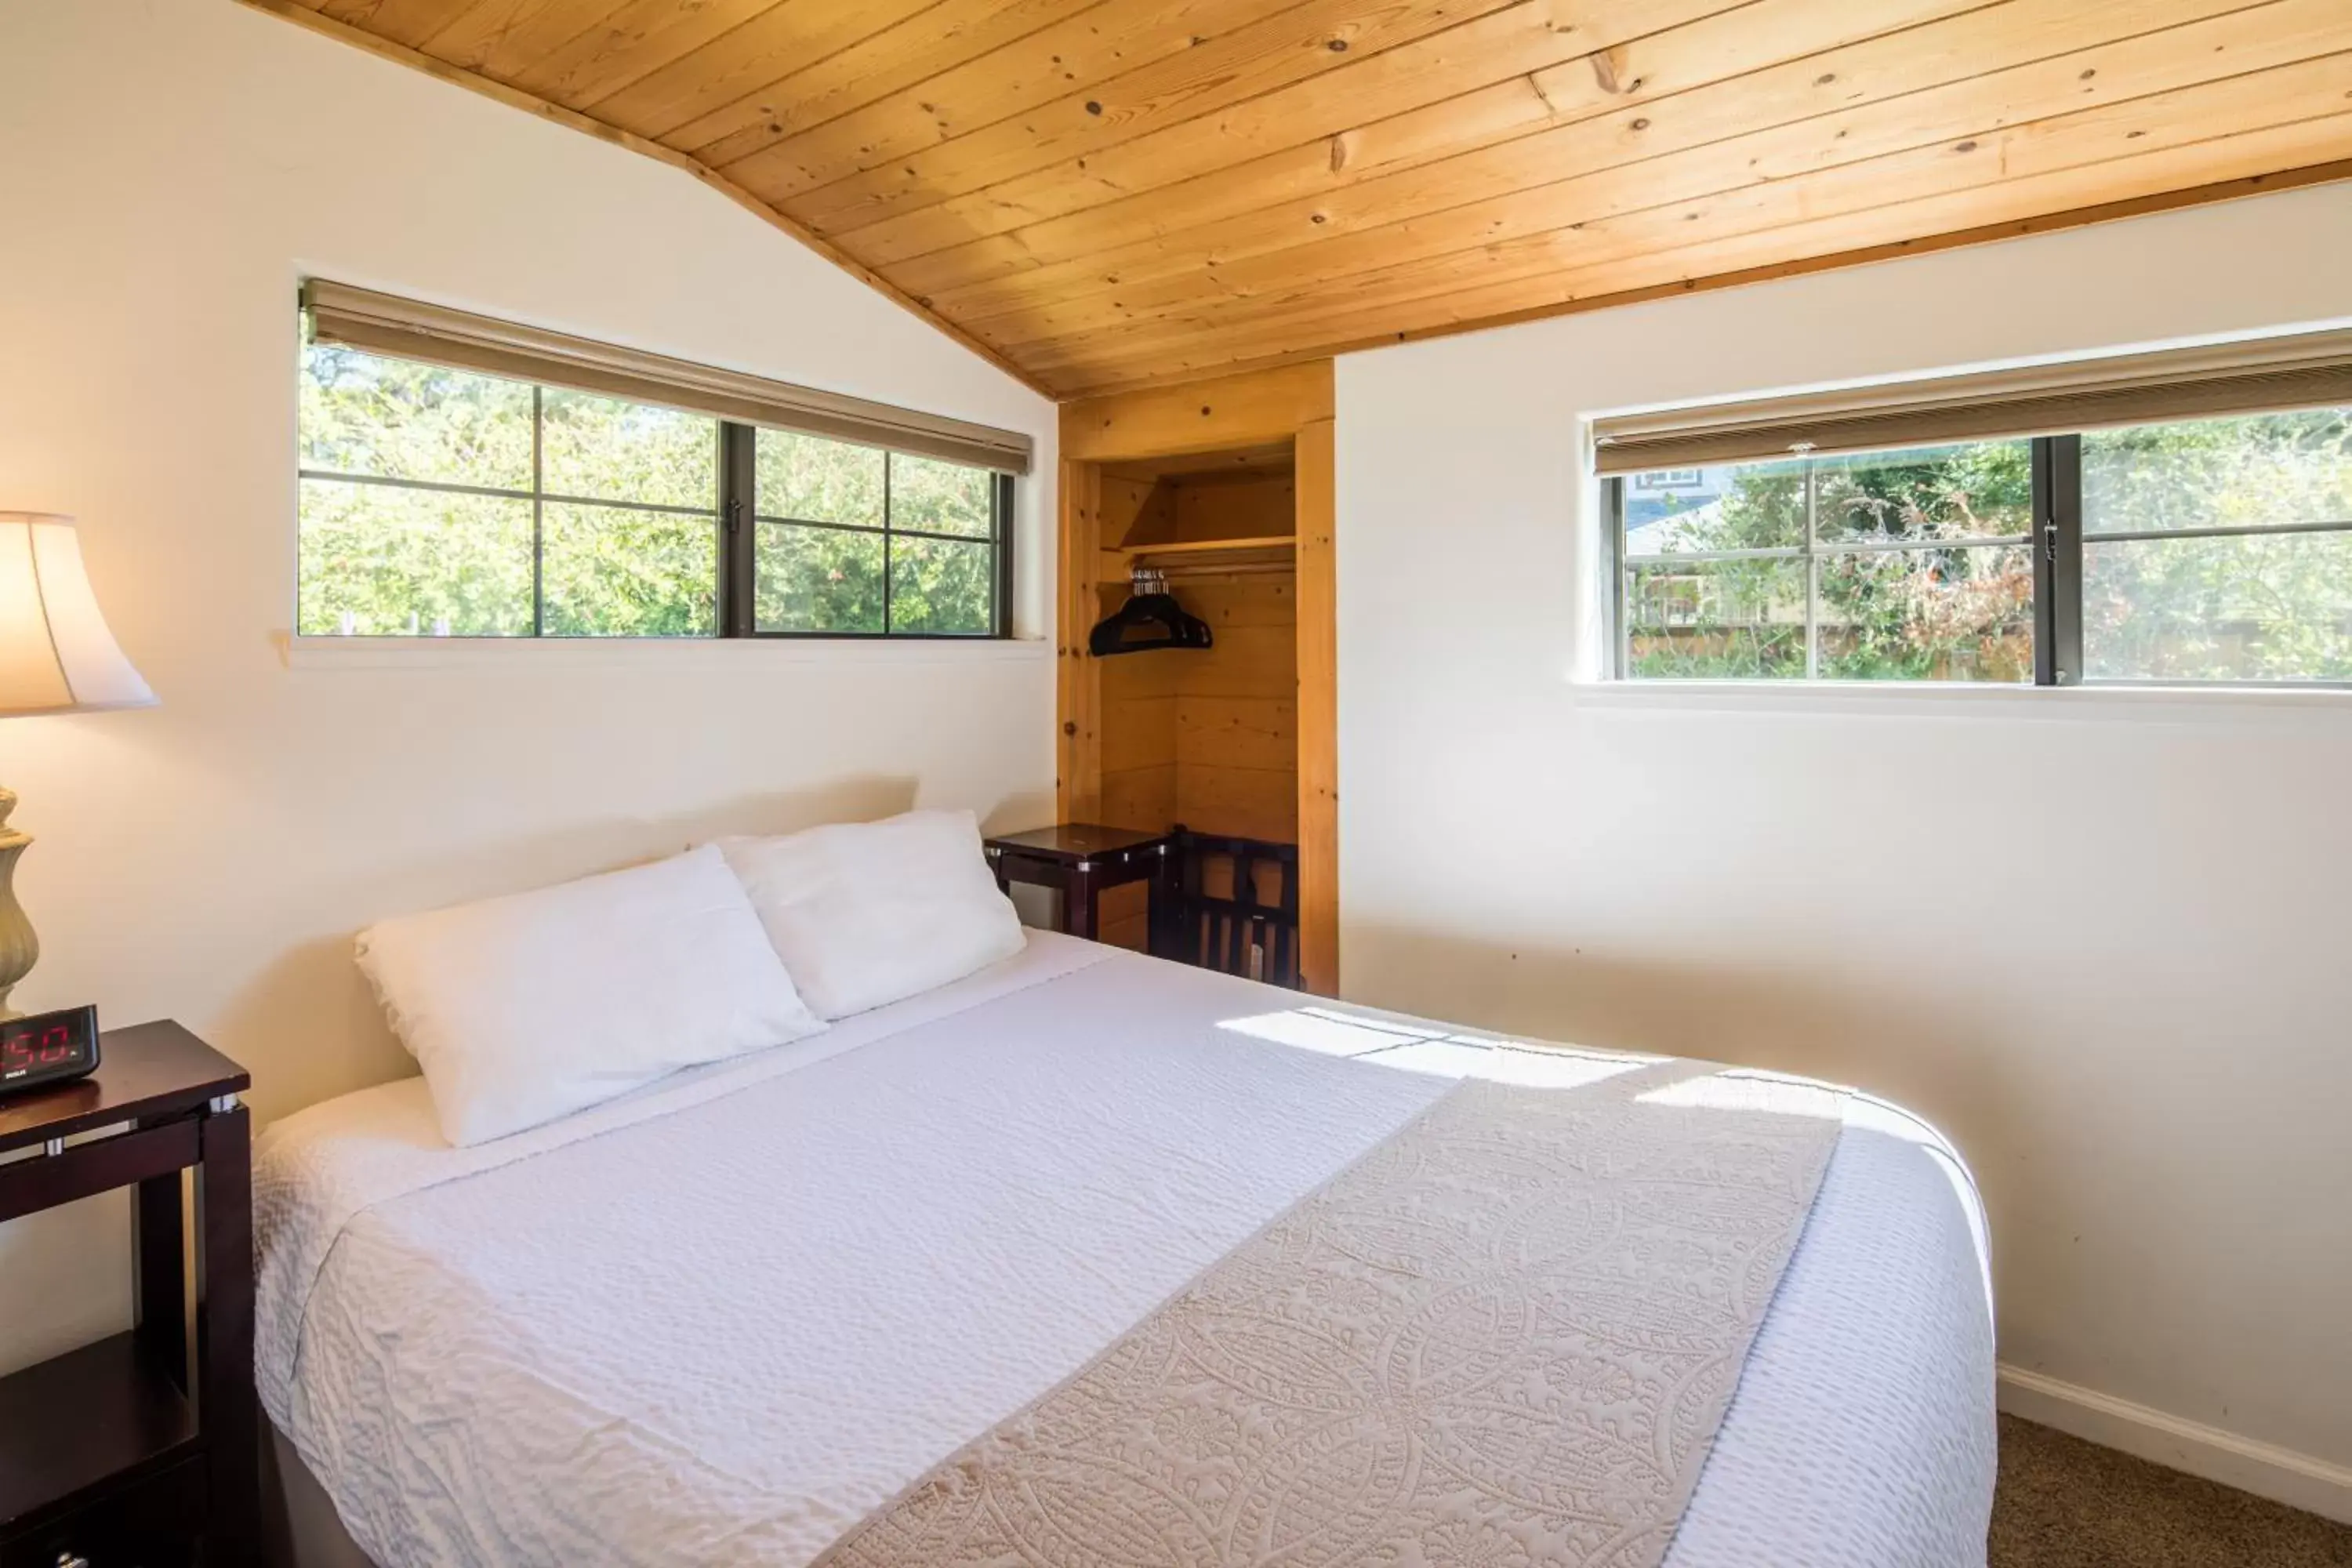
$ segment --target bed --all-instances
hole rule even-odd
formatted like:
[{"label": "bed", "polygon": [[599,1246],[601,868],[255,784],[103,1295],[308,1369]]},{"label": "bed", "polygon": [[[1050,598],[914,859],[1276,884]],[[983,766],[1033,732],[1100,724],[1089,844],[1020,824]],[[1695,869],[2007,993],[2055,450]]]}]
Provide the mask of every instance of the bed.
[{"label": "bed", "polygon": [[[297,1560],[317,1564],[811,1564],[954,1452],[1055,1388],[1193,1280],[1470,1078],[1577,1089],[1654,1060],[1537,1046],[1348,1006],[1040,931],[1009,961],[793,1044],[684,1074],[531,1131],[459,1149],[442,1140],[420,1080],[397,1081],[308,1109],[269,1128],[257,1152],[257,1380],[278,1441]],[[1994,1470],[1993,1356],[1982,1217],[1963,1165],[1935,1131],[1891,1105],[1845,1094],[1826,1168],[1663,1558],[1669,1568],[1982,1564]]]}]

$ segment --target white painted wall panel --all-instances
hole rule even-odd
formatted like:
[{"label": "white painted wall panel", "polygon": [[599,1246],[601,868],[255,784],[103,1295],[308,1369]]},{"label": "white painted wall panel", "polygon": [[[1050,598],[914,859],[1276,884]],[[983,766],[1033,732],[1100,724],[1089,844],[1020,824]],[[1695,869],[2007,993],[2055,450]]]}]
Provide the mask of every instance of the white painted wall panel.
[{"label": "white painted wall panel", "polygon": [[2074,691],[1931,696],[1637,693],[1578,684],[1597,487],[1580,472],[1579,421],[1604,410],[2308,324],[2352,317],[2352,186],[2339,185],[1367,353],[1339,365],[1343,973],[1363,1000],[1558,1037],[1760,1063],[1853,1081],[1911,1104],[1951,1131],[1972,1159],[1992,1209],[2003,1360],[2018,1366],[2340,1465],[2352,1461],[2352,697],[2183,699]]}]

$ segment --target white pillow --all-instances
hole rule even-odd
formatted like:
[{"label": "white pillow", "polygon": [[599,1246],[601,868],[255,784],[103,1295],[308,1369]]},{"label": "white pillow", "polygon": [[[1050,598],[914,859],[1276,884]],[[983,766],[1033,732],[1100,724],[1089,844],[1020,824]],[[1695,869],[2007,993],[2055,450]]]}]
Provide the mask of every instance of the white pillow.
[{"label": "white pillow", "polygon": [[873,823],[827,826],[781,837],[725,839],[719,845],[749,894],[772,942],[809,1005],[822,1017],[834,1020],[933,989],[1020,952],[1025,942],[1018,917],[985,862],[975,817],[970,811],[919,811]]},{"label": "white pillow", "polygon": [[358,958],[403,1043],[422,1067],[444,1135],[456,1145],[498,1138],[592,1106],[677,1069],[798,1039],[825,1027],[802,1002],[737,879],[717,848],[709,846],[669,859],[533,891],[383,921],[359,935]]}]

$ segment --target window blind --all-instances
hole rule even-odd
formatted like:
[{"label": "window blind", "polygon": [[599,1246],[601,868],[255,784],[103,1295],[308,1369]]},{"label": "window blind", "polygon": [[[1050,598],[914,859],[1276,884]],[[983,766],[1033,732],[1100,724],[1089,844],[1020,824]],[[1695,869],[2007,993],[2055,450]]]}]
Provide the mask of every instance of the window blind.
[{"label": "window blind", "polygon": [[2065,364],[1962,374],[1890,384],[1605,418],[1594,421],[1597,468],[1604,476],[1769,458],[1802,447],[1820,454],[1861,452],[1969,440],[2002,439],[2195,418],[2352,405],[2352,331],[2336,330],[2213,346],[2116,356]]},{"label": "window blind", "polygon": [[314,279],[303,287],[302,303],[317,342],[705,414],[725,419],[850,441],[1015,474],[1027,474],[1033,463],[1033,441],[1025,435],[683,361]]}]

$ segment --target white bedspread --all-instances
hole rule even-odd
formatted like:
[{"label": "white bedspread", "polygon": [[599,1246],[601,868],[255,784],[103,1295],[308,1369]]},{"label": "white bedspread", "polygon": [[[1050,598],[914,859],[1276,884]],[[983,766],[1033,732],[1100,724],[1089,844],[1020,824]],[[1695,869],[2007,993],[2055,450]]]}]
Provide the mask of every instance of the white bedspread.
[{"label": "white bedspread", "polygon": [[[263,1263],[257,1365],[265,1405],[327,1489],[356,1542],[383,1565],[800,1564],[956,1447],[1071,1373],[1151,1308],[1468,1072],[1572,1083],[1620,1069],[1628,1058],[1530,1051],[1041,934],[1022,955],[979,975],[759,1057],[698,1071],[548,1128],[461,1151],[442,1143],[419,1081],[386,1085],[288,1117],[263,1137],[255,1182]],[[1895,1568],[1982,1563],[1993,1469],[1992,1354],[1979,1211],[1956,1158],[1921,1124],[1860,1098],[1666,1562],[1670,1568]]]}]

